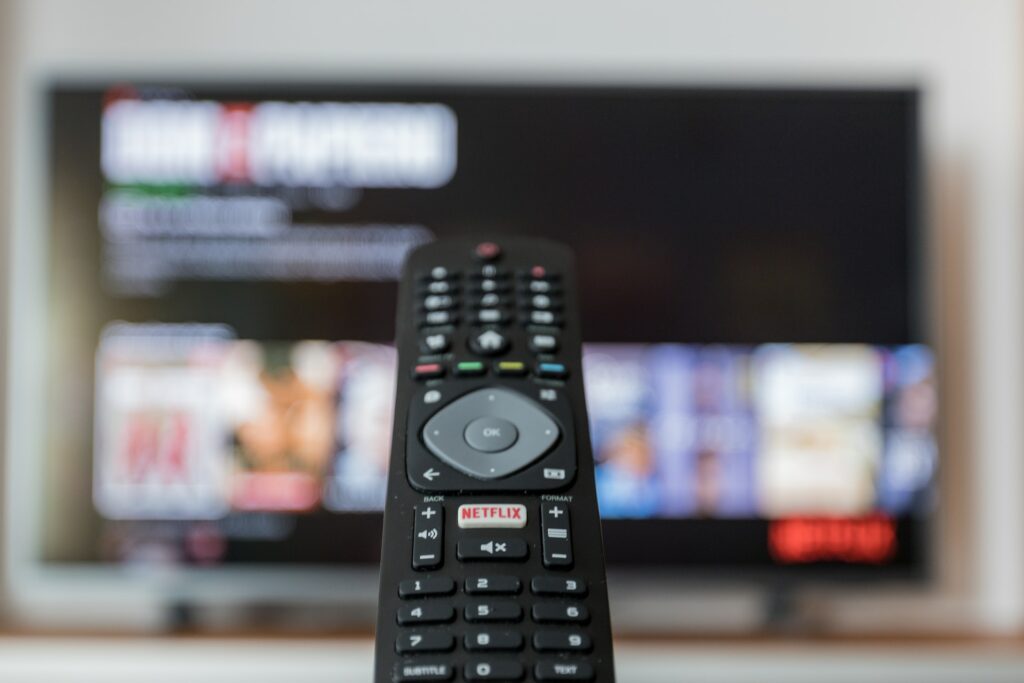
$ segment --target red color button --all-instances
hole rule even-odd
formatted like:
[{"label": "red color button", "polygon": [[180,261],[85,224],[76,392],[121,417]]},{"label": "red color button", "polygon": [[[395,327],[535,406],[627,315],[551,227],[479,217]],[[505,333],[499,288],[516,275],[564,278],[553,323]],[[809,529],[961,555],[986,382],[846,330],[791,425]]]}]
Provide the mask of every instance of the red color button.
[{"label": "red color button", "polygon": [[435,363],[429,363],[427,364],[419,364],[414,367],[413,374],[416,379],[425,379],[443,376],[444,372],[444,369],[441,364]]},{"label": "red color button", "polygon": [[546,270],[543,266],[537,265],[532,267],[530,272],[532,277],[540,279],[546,277]]}]

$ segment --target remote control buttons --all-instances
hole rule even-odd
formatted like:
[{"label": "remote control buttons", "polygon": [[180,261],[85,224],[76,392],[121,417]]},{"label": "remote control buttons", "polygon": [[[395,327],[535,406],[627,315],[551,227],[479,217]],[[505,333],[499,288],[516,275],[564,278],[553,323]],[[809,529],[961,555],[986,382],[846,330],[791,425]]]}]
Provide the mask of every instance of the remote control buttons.
[{"label": "remote control buttons", "polygon": [[586,607],[578,603],[537,603],[532,606],[532,619],[538,623],[586,623],[589,619],[589,613]]},{"label": "remote control buttons", "polygon": [[549,631],[538,631],[533,638],[533,648],[540,652],[588,652],[592,647],[591,639],[587,634],[580,631],[564,630],[551,630]]},{"label": "remote control buttons", "polygon": [[566,366],[562,363],[542,362],[536,366],[536,373],[538,377],[550,379],[565,379],[569,374]]},{"label": "remote control buttons", "polygon": [[498,355],[505,352],[509,346],[508,338],[497,329],[487,328],[471,334],[468,343],[470,350],[479,355],[490,356]]},{"label": "remote control buttons", "polygon": [[522,376],[528,373],[526,364],[520,361],[501,361],[496,364],[496,373],[503,376]]},{"label": "remote control buttons", "polygon": [[559,347],[559,341],[557,336],[553,334],[543,333],[530,335],[529,344],[530,350],[536,353],[555,353]]},{"label": "remote control buttons", "polygon": [[480,267],[478,271],[470,273],[470,277],[475,280],[484,279],[494,279],[496,278],[507,279],[509,274],[493,263],[485,263]]},{"label": "remote control buttons", "polygon": [[514,561],[525,560],[528,556],[528,545],[524,540],[515,538],[511,539],[505,538],[476,538],[478,539],[460,541],[457,546],[457,556],[460,561]]},{"label": "remote control buttons", "polygon": [[535,595],[556,596],[575,596],[580,597],[586,595],[587,591],[586,582],[581,579],[550,576],[534,577],[531,582],[531,590]]},{"label": "remote control buttons", "polygon": [[570,661],[554,661],[552,662],[542,662],[536,665],[534,673],[536,681],[544,683],[562,681],[589,681],[594,679],[593,667],[587,662],[583,661],[576,662]]},{"label": "remote control buttons", "polygon": [[439,326],[455,324],[459,318],[453,311],[443,310],[436,310],[434,311],[428,311],[421,319],[421,325],[434,326]]},{"label": "remote control buttons", "polygon": [[455,305],[455,300],[451,295],[445,294],[434,294],[426,296],[423,303],[425,309],[429,311],[452,309]]},{"label": "remote control buttons", "polygon": [[[428,420],[422,431],[423,440],[428,450],[441,461],[462,472],[478,479],[496,479],[506,476],[526,467],[540,458],[556,443],[560,435],[559,427],[549,415],[535,403],[510,390],[495,388],[477,390],[458,399],[443,408]],[[518,437],[511,446],[499,452],[491,453],[477,449],[465,440],[467,426],[482,417],[496,417],[513,425],[518,433]]]},{"label": "remote control buttons", "polygon": [[486,681],[518,681],[522,679],[525,672],[521,662],[511,660],[492,660],[474,661],[467,664],[464,673],[465,680],[469,682]]},{"label": "remote control buttons", "polygon": [[394,679],[398,683],[433,682],[441,682],[451,680],[454,674],[452,667],[447,663],[404,663],[397,666]]},{"label": "remote control buttons", "polygon": [[396,651],[401,654],[406,654],[426,652],[448,652],[455,648],[455,637],[443,631],[428,631],[412,632],[401,635],[396,642]]},{"label": "remote control buttons", "polygon": [[521,584],[518,578],[511,576],[502,576],[486,576],[467,578],[465,581],[464,589],[467,594],[475,595],[492,594],[504,594],[509,595],[518,594],[521,589]]},{"label": "remote control buttons", "polygon": [[493,242],[483,242],[475,246],[474,253],[477,258],[484,261],[492,261],[498,258],[501,253],[501,247],[497,244]]},{"label": "remote control buttons", "polygon": [[443,521],[444,515],[442,506],[435,504],[414,506],[414,512],[415,518],[413,540],[413,550],[412,565],[414,569],[424,570],[438,567],[442,564],[443,556]]},{"label": "remote control buttons", "polygon": [[499,306],[502,302],[502,298],[498,293],[492,292],[481,294],[477,303],[480,308],[493,308]]},{"label": "remote control buttons", "polygon": [[457,512],[458,526],[463,529],[488,528],[525,528],[527,520],[527,510],[525,505],[519,504],[503,504],[481,503],[479,504],[466,504],[459,507]]},{"label": "remote control buttons", "polygon": [[428,281],[423,287],[423,289],[427,294],[438,295],[452,294],[458,289],[452,282],[445,280]]},{"label": "remote control buttons", "polygon": [[514,424],[502,418],[490,416],[475,419],[468,424],[465,430],[464,437],[467,444],[476,450],[487,453],[494,453],[506,450],[514,444],[518,437],[518,432]]},{"label": "remote control buttons", "polygon": [[413,371],[413,377],[418,380],[432,379],[444,376],[444,366],[438,363],[422,363],[414,366]]},{"label": "remote control buttons", "polygon": [[474,283],[472,293],[478,295],[491,292],[498,293],[503,293],[509,290],[508,282],[505,278],[497,277],[495,278],[486,278]]},{"label": "remote control buttons", "polygon": [[545,567],[571,567],[573,562],[570,517],[568,507],[561,503],[546,502],[541,505],[542,546],[543,554],[543,563]]},{"label": "remote control buttons", "polygon": [[508,317],[505,312],[500,309],[494,308],[485,308],[478,311],[477,314],[476,321],[481,324],[502,324],[508,321]]},{"label": "remote control buttons", "polygon": [[420,339],[420,351],[427,354],[438,354],[446,352],[451,347],[451,338],[449,332],[436,330],[424,330]]},{"label": "remote control buttons", "polygon": [[[458,310],[460,303],[457,282],[459,276],[442,266],[436,266],[420,277],[416,292],[419,327],[453,325],[458,322]],[[440,353],[447,350],[447,342],[442,349],[437,349],[432,346],[440,341],[435,337],[428,343],[426,331],[420,340],[421,350],[425,353]]]},{"label": "remote control buttons", "polygon": [[522,607],[517,603],[510,600],[473,603],[466,605],[463,616],[467,622],[516,622],[522,620]]},{"label": "remote control buttons", "polygon": [[523,636],[519,633],[514,631],[480,630],[467,633],[464,640],[464,646],[467,651],[517,651],[523,648]]},{"label": "remote control buttons", "polygon": [[[559,288],[556,281],[557,276],[549,272],[544,266],[536,265],[529,269],[518,273],[517,302],[522,313],[521,320],[522,324],[530,326],[559,327],[564,323],[560,312],[562,306]],[[531,349],[538,353],[553,352],[557,347],[557,342],[554,348],[545,348],[542,344],[534,344],[531,338]]]},{"label": "remote control buttons", "polygon": [[455,581],[448,577],[427,577],[420,579],[413,579],[402,581],[399,585],[399,596],[403,599],[449,595],[455,592]]},{"label": "remote control buttons", "polygon": [[552,292],[554,288],[551,282],[546,280],[533,280],[528,282],[527,286],[525,287],[525,291],[535,294],[548,294]]},{"label": "remote control buttons", "polygon": [[403,606],[398,609],[397,621],[401,625],[410,625],[446,623],[455,619],[455,609],[451,605],[438,602],[432,603],[428,602],[419,604]]},{"label": "remote control buttons", "polygon": [[562,317],[558,314],[549,310],[530,310],[525,318],[525,322],[532,325],[547,326],[562,326]]},{"label": "remote control buttons", "polygon": [[453,272],[442,266],[435,266],[429,270],[426,274],[422,276],[422,279],[427,280],[445,280],[450,278],[457,277],[458,274]]},{"label": "remote control buttons", "polygon": [[486,370],[486,366],[481,361],[463,361],[457,363],[455,367],[455,374],[459,376],[479,376],[485,374]]}]

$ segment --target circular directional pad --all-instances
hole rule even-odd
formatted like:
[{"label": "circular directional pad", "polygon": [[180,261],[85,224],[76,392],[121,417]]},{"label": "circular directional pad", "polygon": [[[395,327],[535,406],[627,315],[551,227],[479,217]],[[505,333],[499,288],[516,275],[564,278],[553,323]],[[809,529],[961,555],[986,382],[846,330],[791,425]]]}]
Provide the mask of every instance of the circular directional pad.
[{"label": "circular directional pad", "polygon": [[559,427],[546,411],[533,401],[514,391],[498,388],[487,388],[474,391],[454,401],[440,410],[428,420],[422,431],[423,441],[429,451],[441,461],[470,476],[480,479],[497,479],[518,471],[539,459],[553,447],[560,435]]}]

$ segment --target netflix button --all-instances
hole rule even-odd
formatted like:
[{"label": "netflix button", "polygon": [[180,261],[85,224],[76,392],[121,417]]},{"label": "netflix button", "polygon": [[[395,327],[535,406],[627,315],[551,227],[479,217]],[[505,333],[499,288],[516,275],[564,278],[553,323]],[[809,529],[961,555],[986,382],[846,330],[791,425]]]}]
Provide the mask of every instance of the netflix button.
[{"label": "netflix button", "polygon": [[457,515],[459,527],[464,529],[485,528],[522,528],[526,526],[527,515],[526,506],[519,504],[468,504],[459,506]]}]

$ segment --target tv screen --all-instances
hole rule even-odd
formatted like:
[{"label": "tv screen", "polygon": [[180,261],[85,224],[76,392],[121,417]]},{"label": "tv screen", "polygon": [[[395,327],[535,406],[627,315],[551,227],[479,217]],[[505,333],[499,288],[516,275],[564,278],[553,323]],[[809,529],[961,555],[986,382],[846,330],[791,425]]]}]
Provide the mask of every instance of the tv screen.
[{"label": "tv screen", "polygon": [[339,85],[164,85],[55,86],[50,93],[47,348],[48,421],[44,458],[45,559],[51,562],[216,565],[374,564],[378,558],[395,373],[393,340],[396,280],[409,249],[447,235],[531,234],[566,242],[577,252],[585,342],[584,375],[609,565],[746,571],[918,573],[924,566],[937,463],[935,366],[923,329],[927,317],[918,291],[917,100],[912,91]]}]

